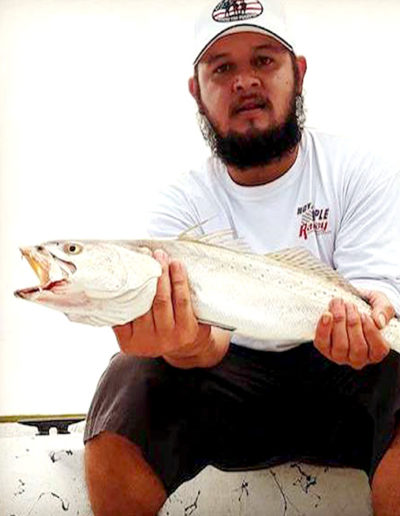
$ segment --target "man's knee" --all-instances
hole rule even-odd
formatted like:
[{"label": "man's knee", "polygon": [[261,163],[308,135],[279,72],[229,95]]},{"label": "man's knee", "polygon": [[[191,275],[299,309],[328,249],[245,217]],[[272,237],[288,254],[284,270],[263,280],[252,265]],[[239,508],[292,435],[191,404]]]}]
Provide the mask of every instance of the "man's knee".
[{"label": "man's knee", "polygon": [[[390,483],[392,478],[400,479],[399,475],[400,461],[400,421],[399,419],[394,436],[389,446],[377,467],[372,480],[372,491],[380,490],[381,486],[384,486]],[[397,485],[399,482],[397,479],[396,481]]]},{"label": "man's knee", "polygon": [[89,490],[101,487],[101,484],[108,485],[113,478],[118,478],[123,470],[123,466],[130,462],[131,469],[141,454],[140,448],[121,435],[105,431],[97,435],[86,442],[84,455],[85,461],[85,471],[86,479]]},{"label": "man's knee", "polygon": [[383,458],[384,458],[388,455],[395,455],[396,457],[400,457],[400,415],[397,419],[397,423],[393,439],[392,440]]},{"label": "man's knee", "polygon": [[396,450],[400,450],[400,413],[397,418],[397,423],[395,435],[390,446],[392,448]]},{"label": "man's knee", "polygon": [[132,457],[141,456],[140,448],[128,439],[119,434],[108,431],[104,431],[89,440],[85,443],[85,463],[92,464],[90,463],[108,464],[111,468],[118,458],[120,454],[127,454]]},{"label": "man's knee", "polygon": [[156,514],[165,501],[167,496],[162,482],[144,458],[139,447],[127,438],[112,432],[104,431],[86,442],[85,447],[85,473],[88,492],[94,513],[99,515],[136,514]]}]

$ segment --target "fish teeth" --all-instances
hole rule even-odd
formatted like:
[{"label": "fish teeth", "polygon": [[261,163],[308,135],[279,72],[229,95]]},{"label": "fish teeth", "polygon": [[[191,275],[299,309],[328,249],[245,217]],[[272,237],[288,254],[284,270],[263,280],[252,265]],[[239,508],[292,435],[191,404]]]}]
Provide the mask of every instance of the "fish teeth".
[{"label": "fish teeth", "polygon": [[49,264],[47,260],[43,260],[42,256],[35,251],[34,249],[30,248],[21,248],[22,255],[28,262],[32,268],[39,280],[41,285],[46,284],[49,278],[48,273]]}]

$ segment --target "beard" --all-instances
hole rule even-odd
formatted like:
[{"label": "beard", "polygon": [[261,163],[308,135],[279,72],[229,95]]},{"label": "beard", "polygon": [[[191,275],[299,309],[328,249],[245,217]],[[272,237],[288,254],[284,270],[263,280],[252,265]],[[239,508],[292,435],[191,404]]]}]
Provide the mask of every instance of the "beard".
[{"label": "beard", "polygon": [[223,136],[212,121],[204,105],[200,101],[198,116],[200,128],[204,138],[210,147],[213,154],[220,158],[225,165],[234,167],[240,170],[244,170],[256,167],[265,166],[279,159],[293,151],[301,140],[305,120],[304,99],[302,95],[296,95],[296,84],[288,106],[285,119],[281,124],[277,124],[265,130],[251,129],[245,134],[232,131]]}]

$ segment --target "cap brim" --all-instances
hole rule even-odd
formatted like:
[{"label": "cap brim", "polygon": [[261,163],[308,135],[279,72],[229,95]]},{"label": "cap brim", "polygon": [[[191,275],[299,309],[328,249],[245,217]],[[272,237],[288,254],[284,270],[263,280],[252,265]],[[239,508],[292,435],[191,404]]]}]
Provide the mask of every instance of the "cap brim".
[{"label": "cap brim", "polygon": [[254,32],[264,34],[273,38],[279,42],[291,52],[294,53],[293,47],[286,41],[275,33],[255,24],[237,24],[234,26],[221,31],[210,40],[204,47],[200,52],[194,61],[192,65],[196,66],[207,51],[216,41],[225,36],[236,33],[245,32]]}]

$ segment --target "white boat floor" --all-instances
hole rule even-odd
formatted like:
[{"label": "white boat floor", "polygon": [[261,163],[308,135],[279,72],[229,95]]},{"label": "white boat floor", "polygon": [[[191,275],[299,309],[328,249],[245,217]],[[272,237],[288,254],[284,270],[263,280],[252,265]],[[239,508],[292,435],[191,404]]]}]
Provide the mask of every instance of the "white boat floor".
[{"label": "white boat floor", "polygon": [[[371,516],[370,493],[367,477],[363,472],[351,469],[323,467],[298,463],[289,463],[276,467],[257,471],[225,473],[209,466],[192,480],[182,485],[166,502],[158,516],[367,516]],[[48,436],[36,436],[36,429],[13,423],[0,424],[0,516],[92,516],[84,481],[82,433],[85,423],[79,423],[70,427],[71,434],[61,435],[52,433]]]}]

